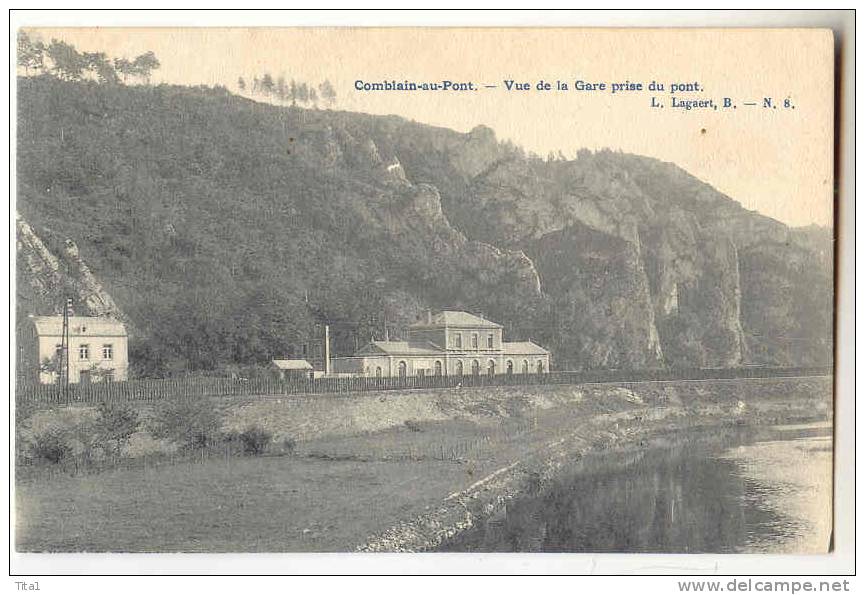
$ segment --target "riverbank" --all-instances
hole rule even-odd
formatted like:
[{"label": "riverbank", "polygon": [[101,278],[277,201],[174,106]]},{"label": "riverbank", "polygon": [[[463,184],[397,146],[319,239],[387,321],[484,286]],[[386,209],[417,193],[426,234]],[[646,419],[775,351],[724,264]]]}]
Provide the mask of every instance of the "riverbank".
[{"label": "riverbank", "polygon": [[[670,406],[645,408],[599,415],[583,420],[570,432],[489,475],[460,491],[452,493],[436,508],[407,522],[400,523],[373,537],[359,547],[358,551],[393,551],[416,552],[436,550],[475,525],[499,511],[509,501],[520,496],[538,494],[568,466],[591,454],[608,452],[620,455],[645,453],[656,442],[661,443],[687,433],[702,429],[707,432],[728,427],[756,427],[831,419],[831,384],[827,381],[824,386],[809,385],[816,390],[811,397],[800,393],[801,385],[786,385],[791,392],[784,396],[775,392],[780,386],[772,385],[767,394],[750,394],[747,400],[731,400],[731,386],[713,388],[691,401]],[[741,388],[753,389],[757,387],[737,385]]]},{"label": "riverbank", "polygon": [[[220,403],[226,429],[240,429],[254,422],[273,432],[278,440],[288,435],[298,440],[294,455],[233,458],[139,470],[119,470],[81,477],[59,477],[22,482],[17,485],[16,543],[20,551],[430,551],[497,510],[511,498],[542,488],[564,465],[591,452],[647,448],[652,438],[694,428],[791,423],[831,418],[831,378],[715,381],[460,390],[369,395],[338,399],[275,399]],[[155,443],[139,436],[135,447]]]},{"label": "riverbank", "polygon": [[522,492],[488,517],[475,519],[475,524],[434,550],[449,552],[704,553],[826,553],[832,529],[832,479],[831,442],[831,426],[824,422],[791,426],[758,426],[702,427],[650,437],[644,449],[623,448],[593,452],[579,458],[572,457],[538,493]]}]

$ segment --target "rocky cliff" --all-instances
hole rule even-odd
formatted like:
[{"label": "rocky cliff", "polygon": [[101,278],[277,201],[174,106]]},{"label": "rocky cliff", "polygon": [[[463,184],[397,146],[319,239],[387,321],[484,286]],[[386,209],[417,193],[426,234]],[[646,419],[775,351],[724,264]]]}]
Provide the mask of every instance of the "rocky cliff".
[{"label": "rocky cliff", "polygon": [[[558,367],[736,366],[744,364],[823,365],[831,360],[832,234],[822,229],[796,230],[752,212],[670,163],[609,151],[581,151],[574,160],[541,159],[496,139],[492,130],[481,126],[465,134],[390,117],[262,105],[217,89],[76,84],[40,77],[19,80],[18,209],[35,230],[74,243],[76,258],[87,260],[88,272],[114,299],[104,307],[124,312],[135,331],[133,346],[148,375],[265,361],[276,355],[290,355],[322,319],[334,323],[338,353],[389,330],[392,337],[426,308],[459,308],[481,313],[504,324],[510,339],[531,338],[552,349]],[[50,307],[19,293],[25,311]],[[19,284],[35,275],[33,266],[19,268]],[[32,250],[18,253],[28,263]]]}]

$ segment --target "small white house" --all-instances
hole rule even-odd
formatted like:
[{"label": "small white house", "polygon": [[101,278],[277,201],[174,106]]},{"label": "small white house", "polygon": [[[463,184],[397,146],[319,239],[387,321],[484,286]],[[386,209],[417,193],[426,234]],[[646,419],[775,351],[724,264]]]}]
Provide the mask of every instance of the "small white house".
[{"label": "small white house", "polygon": [[69,383],[83,383],[107,381],[125,381],[128,377],[128,337],[124,324],[112,318],[104,317],[70,316],[68,320],[68,357],[63,351],[63,316],[30,316],[32,337],[27,349],[35,351],[39,382],[46,384],[56,383],[66,371],[68,361]]}]

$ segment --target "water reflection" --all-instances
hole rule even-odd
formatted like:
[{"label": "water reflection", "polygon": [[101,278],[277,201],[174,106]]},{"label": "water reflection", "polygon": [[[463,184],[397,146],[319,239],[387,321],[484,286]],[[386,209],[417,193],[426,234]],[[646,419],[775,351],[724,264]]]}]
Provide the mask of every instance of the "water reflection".
[{"label": "water reflection", "polygon": [[[783,550],[785,541],[791,541],[809,529],[809,523],[781,513],[771,503],[790,496],[790,485],[761,481],[742,471],[743,450],[735,457],[725,456],[731,447],[754,443],[767,437],[741,431],[718,434],[710,437],[694,435],[677,440],[678,444],[651,448],[639,454],[594,456],[585,460],[541,493],[511,502],[501,513],[460,536],[442,549],[448,551],[519,552],[658,552],[713,553]],[[814,427],[786,433],[783,440],[771,442],[774,449],[783,449],[814,434]]]}]

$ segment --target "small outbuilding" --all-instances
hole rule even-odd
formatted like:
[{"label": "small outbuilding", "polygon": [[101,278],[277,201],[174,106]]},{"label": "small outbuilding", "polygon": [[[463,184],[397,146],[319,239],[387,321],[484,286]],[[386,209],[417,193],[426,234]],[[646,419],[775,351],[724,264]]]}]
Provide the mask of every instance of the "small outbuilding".
[{"label": "small outbuilding", "polygon": [[313,378],[313,366],[307,360],[301,359],[273,359],[272,364],[278,375],[281,380],[304,379]]}]

